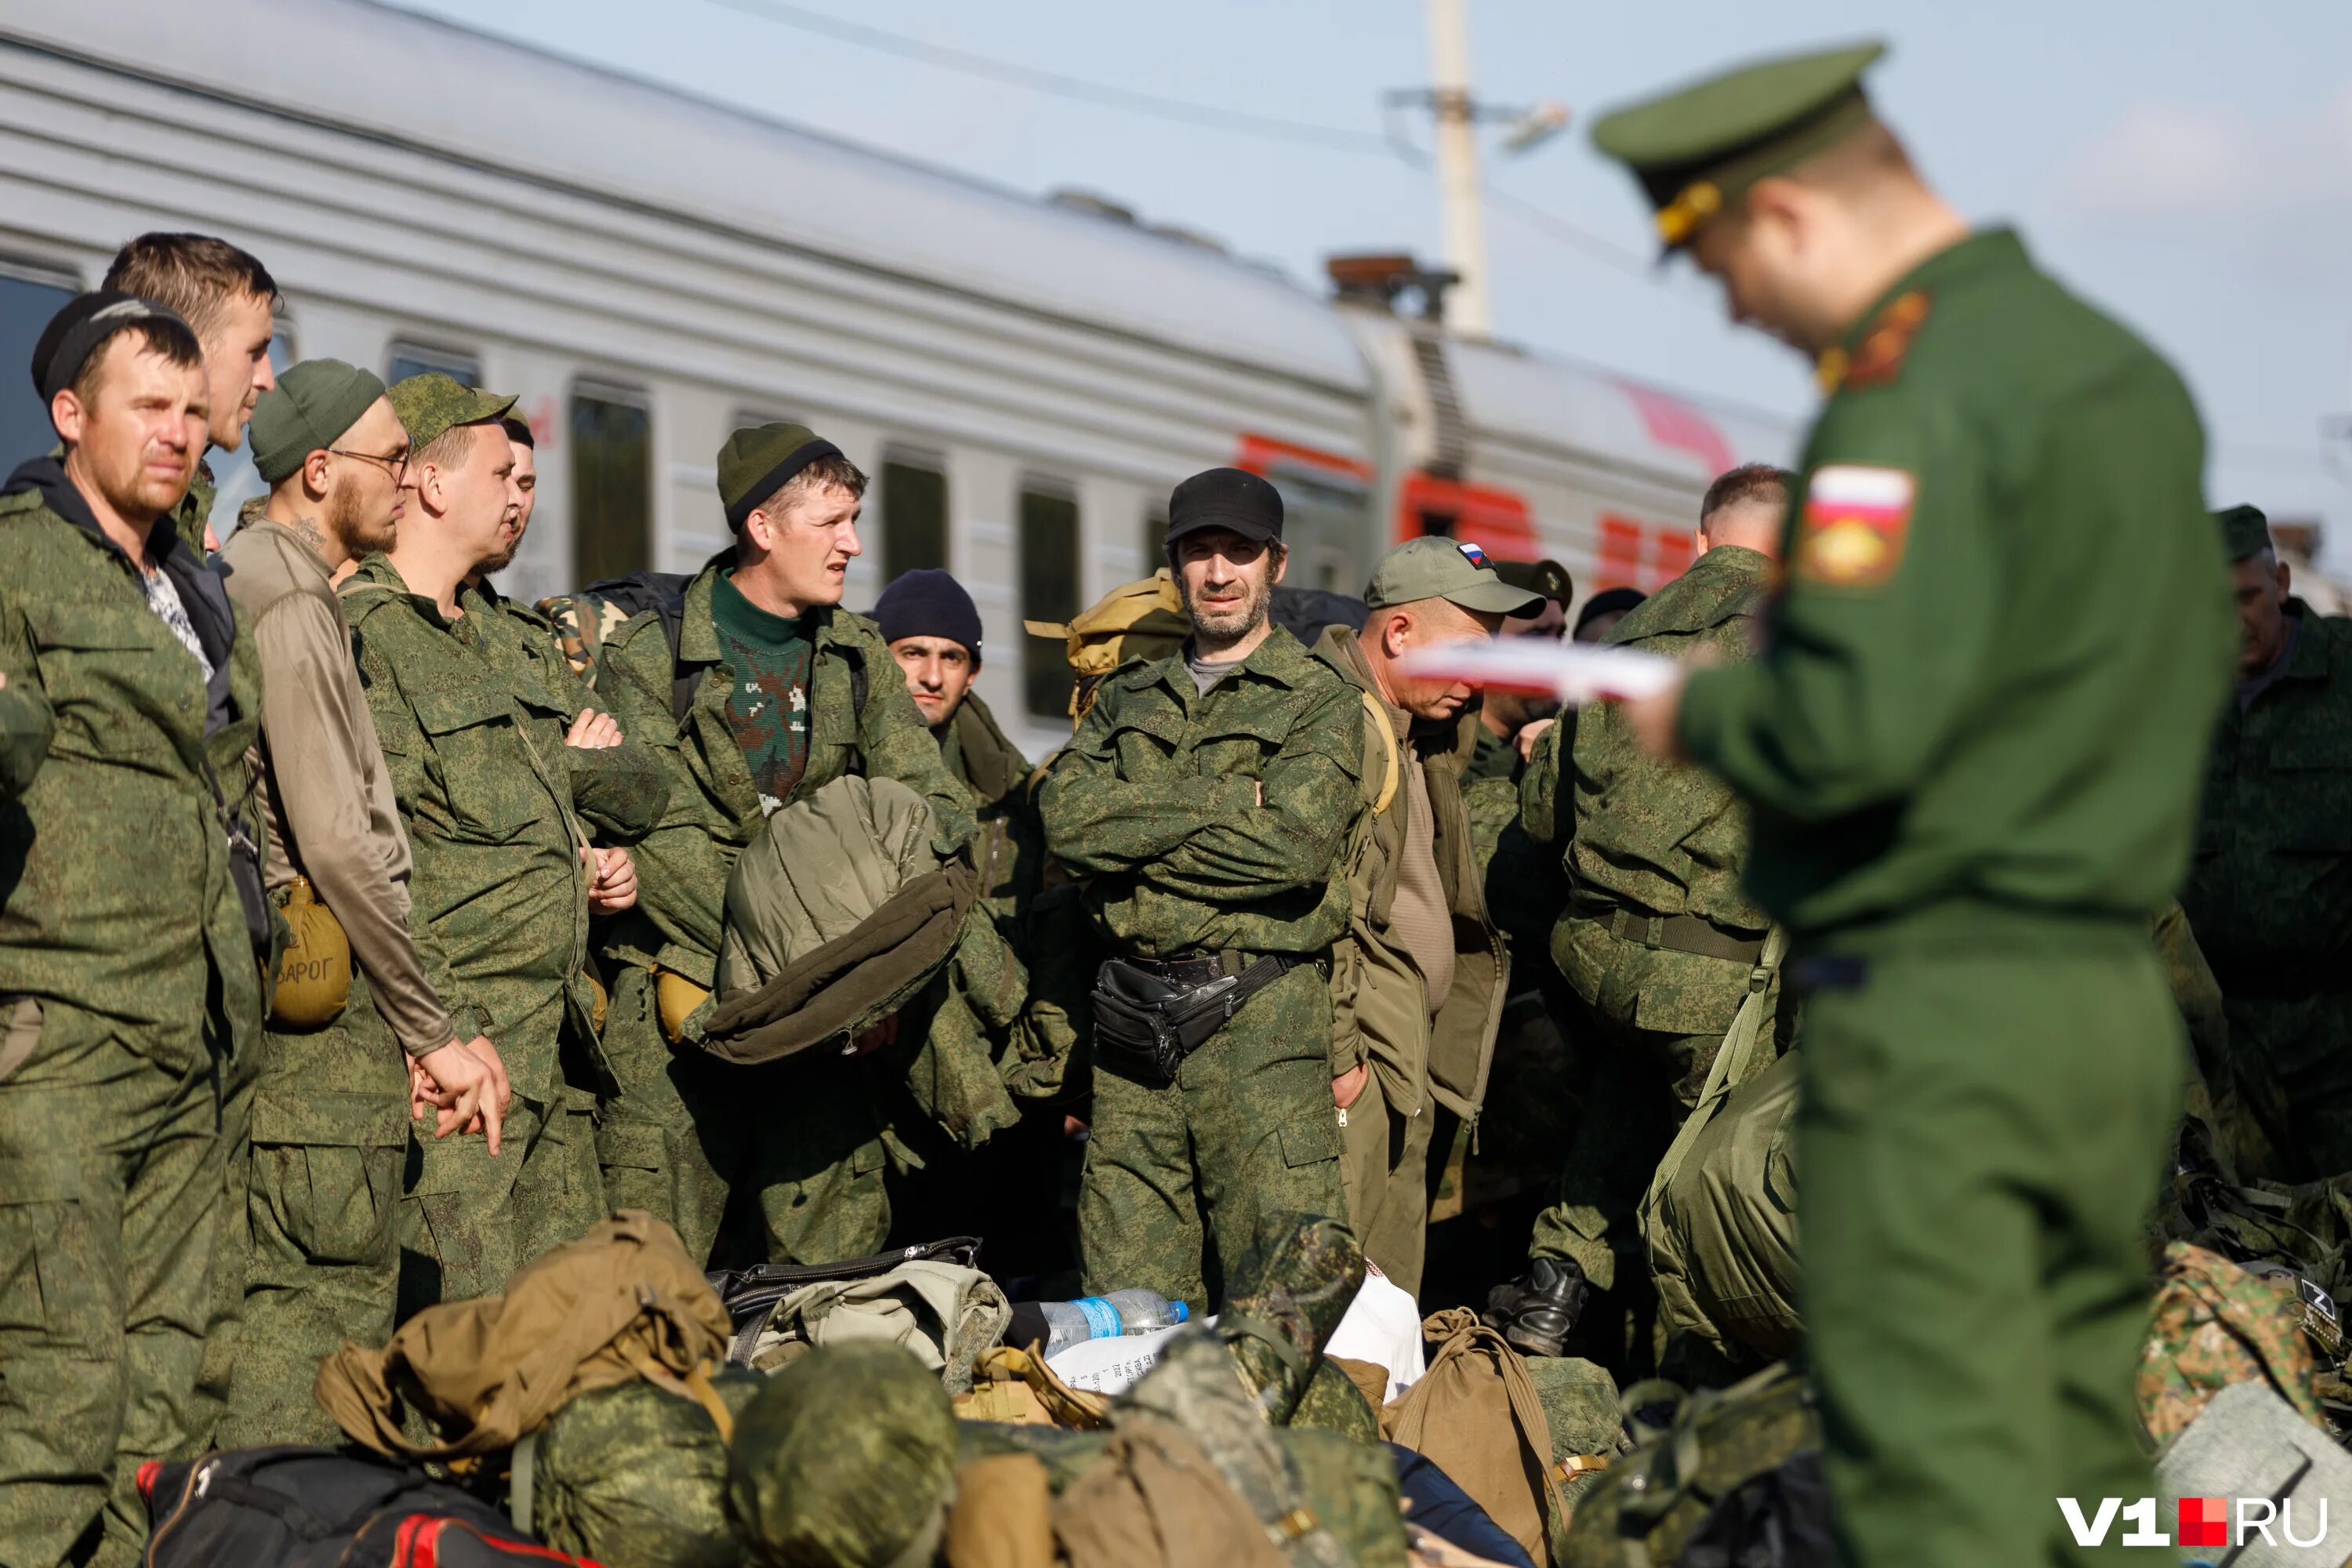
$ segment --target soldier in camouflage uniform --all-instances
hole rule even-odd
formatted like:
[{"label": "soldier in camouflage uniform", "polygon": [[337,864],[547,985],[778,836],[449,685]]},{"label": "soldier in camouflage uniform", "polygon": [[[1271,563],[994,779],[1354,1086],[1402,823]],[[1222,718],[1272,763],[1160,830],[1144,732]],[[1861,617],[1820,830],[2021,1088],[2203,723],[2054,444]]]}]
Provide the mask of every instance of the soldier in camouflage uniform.
[{"label": "soldier in camouflage uniform", "polygon": [[615,923],[604,947],[614,981],[607,1047],[622,1088],[600,1131],[600,1154],[615,1205],[646,1209],[675,1225],[698,1259],[712,1253],[732,1191],[744,1188],[743,1219],[764,1233],[747,1248],[778,1261],[833,1260],[875,1251],[888,1230],[881,1064],[864,1054],[883,1045],[887,1026],[853,1056],[745,1067],[707,1058],[678,1029],[710,984],[731,866],[773,810],[848,773],[898,780],[927,799],[940,826],[936,847],[949,854],[971,841],[973,817],[872,623],[837,608],[848,561],[862,551],[855,531],[866,477],[831,445],[800,426],[768,425],[735,431],[718,459],[720,498],[739,542],[696,574],[674,607],[640,616],[604,646],[595,687],[625,734],[653,748],[671,779],[671,799],[659,828],[634,848],[640,887],[637,909]]},{"label": "soldier in camouflage uniform", "polygon": [[[1589,1100],[1566,1162],[1556,1203],[1538,1219],[1528,1277],[1499,1289],[1488,1312],[1511,1342],[1531,1353],[1558,1356],[1590,1290],[1607,1293],[1611,1314],[1595,1336],[1601,1358],[1626,1371],[1644,1363],[1649,1289],[1634,1211],[1657,1163],[1698,1099],[1722,1039],[1748,993],[1769,921],[1740,888],[1748,841],[1747,814],[1718,779],[1646,758],[1615,711],[1582,714],[1573,744],[1575,826],[1566,851],[1574,892],[1552,936],[1552,960],[1594,1021]],[[1788,475],[1757,464],[1721,475],[1703,500],[1700,531],[1705,552],[1686,573],[1630,612],[1611,635],[1612,643],[1681,657],[1702,647],[1731,659],[1748,656],[1786,506]]]},{"label": "soldier in camouflage uniform", "polygon": [[135,1563],[147,1528],[134,1478],[141,1464],[205,1442],[210,1426],[192,1404],[215,1298],[208,1273],[224,1217],[226,1170],[237,1133],[226,1118],[236,1048],[259,1035],[262,972],[272,929],[241,802],[223,789],[258,731],[258,667],[219,578],[170,521],[203,447],[208,399],[196,339],[174,315],[128,296],[98,293],[70,300],[41,337],[32,367],[65,451],[21,465],[0,498],[0,690],[14,737],[0,817],[0,1561]]},{"label": "soldier in camouflage uniform", "polygon": [[[499,550],[518,506],[509,445],[497,421],[512,400],[475,392],[437,373],[400,382],[389,394],[414,446],[405,477],[406,510],[393,552],[369,558],[341,589],[361,671],[415,857],[412,925],[437,991],[464,1034],[487,1034],[501,1054],[514,1097],[499,1153],[489,1159],[470,1132],[437,1141],[421,1122],[413,1140],[402,1214],[402,1309],[498,1292],[515,1270],[550,1247],[580,1235],[606,1213],[600,1180],[565,1111],[602,1076],[586,970],[592,876],[566,748],[551,748],[556,723],[537,711],[517,681],[499,679],[499,628],[478,599],[469,612],[461,601],[463,575]],[[635,788],[657,801],[662,787],[650,759],[609,752],[615,769],[638,768]]]},{"label": "soldier in camouflage uniform", "polygon": [[[1143,1286],[1204,1309],[1267,1212],[1341,1213],[1340,1143],[1328,1047],[1332,1031],[1328,950],[1345,930],[1350,903],[1342,864],[1363,810],[1364,716],[1360,693],[1266,617],[1270,590],[1283,570],[1280,496],[1256,476],[1223,468],[1187,479],[1171,496],[1168,544],[1195,631],[1178,656],[1111,674],[1044,784],[1040,803],[1050,852],[1084,883],[1083,898],[1117,958],[1150,983],[1191,990],[1279,970],[1182,1061],[1170,1082],[1111,1047],[1097,1001],[1094,1119],[1080,1202],[1081,1248],[1088,1290]],[[1365,1072],[1357,1068],[1344,1087],[1351,1099]]]},{"label": "soldier in camouflage uniform", "polygon": [[2243,505],[2217,515],[2231,563],[2242,635],[2235,700],[2226,705],[2209,757],[2197,847],[2181,901],[2224,995],[2229,1028],[2228,1061],[2212,1089],[2222,1104],[2237,1103],[2225,1134],[2238,1152],[2242,1176],[2303,1184],[2352,1173],[2352,620],[2321,616],[2289,593],[2289,568],[2276,558],[2263,513]]},{"label": "soldier in camouflage uniform", "polygon": [[[1334,1074],[1362,1064],[1371,1068],[1359,1098],[1342,1107],[1349,1215],[1367,1257],[1404,1290],[1418,1294],[1423,1275],[1433,1131],[1444,1118],[1443,1160],[1456,1124],[1475,1124],[1484,1098],[1507,978],[1504,941],[1490,921],[1461,775],[1486,725],[1470,707],[1471,687],[1403,674],[1395,662],[1410,649],[1437,642],[1491,638],[1507,616],[1521,616],[1549,602],[1499,580],[1476,544],[1429,537],[1400,544],[1381,562],[1366,591],[1363,632],[1334,626],[1318,639],[1315,651],[1368,698],[1367,779],[1379,779],[1370,816],[1346,868],[1352,900],[1348,937],[1334,952]],[[1381,730],[1370,730],[1374,706]]]},{"label": "soldier in camouflage uniform", "polygon": [[351,963],[338,1014],[329,1020],[271,1018],[257,1064],[250,1200],[234,1217],[248,1246],[241,1283],[245,1305],[218,1440],[223,1447],[341,1440],[310,1391],[320,1360],[347,1342],[381,1345],[394,1329],[399,1255],[394,1226],[408,1136],[409,1060],[457,1103],[450,1127],[472,1121],[484,1096],[492,1120],[503,1113],[486,1041],[458,1040],[410,935],[410,851],[330,575],[394,540],[409,441],[376,376],[325,359],[294,367],[257,406],[253,435],[257,471],[273,492],[249,505],[222,555],[232,597],[250,627],[265,677],[259,795],[268,829],[267,882],[278,904],[312,895],[343,936]]}]

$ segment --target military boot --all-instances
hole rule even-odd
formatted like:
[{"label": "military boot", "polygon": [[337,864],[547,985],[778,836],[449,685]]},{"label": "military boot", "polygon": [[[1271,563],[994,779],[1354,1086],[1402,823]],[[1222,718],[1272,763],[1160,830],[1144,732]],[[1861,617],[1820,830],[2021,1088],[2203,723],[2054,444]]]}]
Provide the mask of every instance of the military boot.
[{"label": "military boot", "polygon": [[1483,1318],[1513,1345],[1530,1356],[1559,1357],[1564,1353],[1565,1342],[1585,1308],[1591,1289],[1580,1267],[1572,1259],[1536,1258],[1526,1275],[1492,1289]]}]

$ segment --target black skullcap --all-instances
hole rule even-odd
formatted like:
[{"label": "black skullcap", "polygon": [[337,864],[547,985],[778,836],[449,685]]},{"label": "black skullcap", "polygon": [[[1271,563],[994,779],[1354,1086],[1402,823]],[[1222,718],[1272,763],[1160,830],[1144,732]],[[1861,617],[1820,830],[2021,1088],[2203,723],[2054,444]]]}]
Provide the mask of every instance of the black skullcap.
[{"label": "black skullcap", "polygon": [[975,604],[966,590],[949,572],[940,569],[916,569],[901,574],[884,589],[872,614],[887,644],[912,637],[938,637],[960,643],[978,660],[982,653],[982,623]]},{"label": "black skullcap", "polygon": [[1219,468],[1196,474],[1179,484],[1171,495],[1166,543],[1171,546],[1184,534],[1203,529],[1222,528],[1258,542],[1281,541],[1285,510],[1279,492],[1265,478],[1236,468]]},{"label": "black skullcap", "polygon": [[59,310],[38,337],[31,362],[31,374],[44,405],[76,380],[86,363],[114,333],[141,321],[170,321],[194,341],[193,332],[177,314],[146,299],[116,290],[100,289],[76,296]]},{"label": "black skullcap", "polygon": [[1586,601],[1576,619],[1574,630],[1580,630],[1592,620],[1606,614],[1629,612],[1644,602],[1647,595],[1633,587],[1622,585],[1598,591]]}]

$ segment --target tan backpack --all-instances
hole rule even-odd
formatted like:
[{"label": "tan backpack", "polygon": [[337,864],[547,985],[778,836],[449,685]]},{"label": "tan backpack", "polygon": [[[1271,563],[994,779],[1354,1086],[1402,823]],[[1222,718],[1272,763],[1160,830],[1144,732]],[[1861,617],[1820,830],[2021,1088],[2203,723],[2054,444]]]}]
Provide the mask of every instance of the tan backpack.
[{"label": "tan backpack", "polygon": [[1423,1323],[1424,1337],[1438,1346],[1423,1377],[1380,1414],[1382,1436],[1433,1460],[1521,1545],[1539,1568],[1549,1568],[1554,1531],[1564,1531],[1570,1509],[1556,1470],[1549,1424],[1520,1354],[1466,1308],[1433,1313]]}]

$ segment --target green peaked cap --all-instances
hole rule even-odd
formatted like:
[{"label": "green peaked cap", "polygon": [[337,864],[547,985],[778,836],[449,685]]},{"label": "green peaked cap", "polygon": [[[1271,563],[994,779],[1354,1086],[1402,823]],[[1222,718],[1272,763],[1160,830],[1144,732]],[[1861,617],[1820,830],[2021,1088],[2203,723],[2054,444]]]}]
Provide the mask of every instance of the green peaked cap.
[{"label": "green peaked cap", "polygon": [[2273,547],[2265,513],[2252,505],[2241,504],[2212,513],[2221,531],[2227,557],[2232,563],[2247,559]]},{"label": "green peaked cap", "polygon": [[1604,115],[1591,131],[1596,150],[1631,168],[1656,212],[1657,228],[1669,251],[1685,243],[1699,223],[1732,204],[1758,181],[1786,170],[1842,140],[1871,118],[1861,74],[1885,53],[1885,45],[1874,41],[1833,50],[1781,58],[1738,67]]},{"label": "green peaked cap", "polygon": [[429,372],[407,377],[391,386],[386,394],[410,438],[413,450],[420,450],[455,426],[499,420],[513,406],[516,398],[468,387],[444,373]]}]

